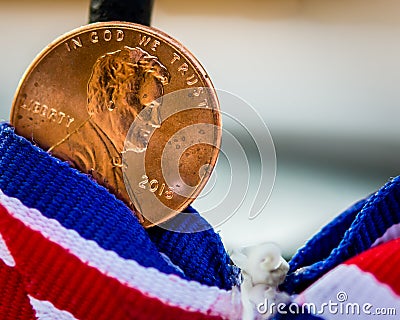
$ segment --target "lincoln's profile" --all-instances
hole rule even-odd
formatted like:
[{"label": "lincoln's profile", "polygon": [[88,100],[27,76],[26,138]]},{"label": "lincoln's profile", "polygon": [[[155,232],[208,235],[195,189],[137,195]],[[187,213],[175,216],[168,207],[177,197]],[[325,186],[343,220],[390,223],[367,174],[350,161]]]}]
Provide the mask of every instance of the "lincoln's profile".
[{"label": "lincoln's profile", "polygon": [[123,184],[121,152],[123,151],[126,135],[132,123],[142,110],[141,121],[145,126],[138,131],[134,144],[139,152],[146,149],[148,141],[146,126],[160,127],[159,98],[164,94],[164,86],[168,83],[170,76],[167,70],[156,57],[139,48],[131,48],[126,46],[120,50],[106,54],[98,58],[94,64],[87,88],[87,102],[88,119],[78,130],[74,132],[61,144],[54,148],[53,153],[64,159],[68,159],[74,167],[85,173],[91,174],[102,184],[112,189],[116,188],[115,192],[125,189]]}]

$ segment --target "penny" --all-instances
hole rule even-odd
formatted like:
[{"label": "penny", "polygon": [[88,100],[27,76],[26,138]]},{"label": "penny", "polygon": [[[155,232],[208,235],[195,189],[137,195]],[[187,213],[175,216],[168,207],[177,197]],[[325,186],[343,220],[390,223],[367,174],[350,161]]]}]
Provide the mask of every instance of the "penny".
[{"label": "penny", "polygon": [[20,83],[15,96],[11,113],[11,122],[17,133],[56,157],[68,162],[71,166],[92,177],[131,207],[142,223],[147,227],[166,221],[187,207],[199,194],[205,185],[217,160],[221,138],[221,121],[217,96],[207,73],[189,51],[178,42],[157,29],[131,23],[118,22],[88,24],[63,36],[42,51],[27,70]]}]

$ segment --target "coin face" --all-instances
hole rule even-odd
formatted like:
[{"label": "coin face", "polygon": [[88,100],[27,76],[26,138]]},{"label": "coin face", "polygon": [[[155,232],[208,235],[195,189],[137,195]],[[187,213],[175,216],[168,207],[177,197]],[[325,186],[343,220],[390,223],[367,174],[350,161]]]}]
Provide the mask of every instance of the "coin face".
[{"label": "coin face", "polygon": [[221,136],[221,122],[217,97],[209,77],[196,59],[178,42],[156,29],[130,23],[109,22],[92,24],[75,30],[52,43],[39,55],[26,72],[16,93],[11,114],[11,122],[18,133],[54,156],[69,162],[71,166],[91,176],[131,207],[146,227],[166,221],[188,206],[202,190],[215,164],[219,151]]}]

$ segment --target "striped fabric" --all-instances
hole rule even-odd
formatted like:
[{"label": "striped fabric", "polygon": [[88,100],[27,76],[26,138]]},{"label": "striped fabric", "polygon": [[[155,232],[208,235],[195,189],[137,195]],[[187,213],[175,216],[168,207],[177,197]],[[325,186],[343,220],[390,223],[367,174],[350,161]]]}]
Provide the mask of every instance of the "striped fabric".
[{"label": "striped fabric", "polygon": [[300,249],[289,263],[290,269],[284,284],[281,288],[291,294],[295,293],[299,293],[326,273],[347,260],[357,255],[386,240],[396,238],[399,233],[397,224],[400,224],[400,176],[392,179],[384,186],[374,194],[368,198],[357,203],[340,215],[309,240],[304,247]]},{"label": "striped fabric", "polygon": [[[3,193],[0,197],[0,252],[2,261],[0,279],[0,286],[5,289],[9,283],[9,291],[2,290],[3,294],[9,297],[20,297],[23,307],[19,312],[26,312],[15,318],[31,319],[34,315],[46,315],[52,319],[139,319],[240,319],[240,299],[238,294],[183,279],[177,276],[163,273],[154,268],[141,266],[136,261],[122,258],[113,251],[103,249],[96,242],[82,238],[76,231],[64,228],[57,220],[49,219],[36,210],[26,208],[19,200],[7,197]],[[0,314],[11,316],[13,307],[19,305],[14,302],[10,304],[0,303]]]},{"label": "striped fabric", "polygon": [[[286,311],[292,306],[297,313],[277,314],[274,319],[312,319],[316,316],[322,319],[400,319],[400,313],[400,243],[400,177],[396,177],[368,198],[357,203],[343,213],[322,229],[301,248],[289,263],[291,268],[282,289],[292,293],[300,293],[295,298],[292,305],[288,305]],[[296,306],[300,307],[299,311]]]},{"label": "striped fabric", "polygon": [[328,320],[333,319],[364,319],[368,318],[375,319],[391,319],[395,320],[400,318],[400,274],[399,270],[400,256],[400,239],[396,239],[370,249],[338,266],[329,272],[299,295],[294,301],[303,306],[305,303],[310,310]]}]

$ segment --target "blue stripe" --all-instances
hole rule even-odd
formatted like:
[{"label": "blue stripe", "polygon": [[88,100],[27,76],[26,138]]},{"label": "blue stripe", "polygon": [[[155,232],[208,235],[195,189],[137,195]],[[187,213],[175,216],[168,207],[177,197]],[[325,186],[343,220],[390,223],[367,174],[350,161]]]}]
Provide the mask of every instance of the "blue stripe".
[{"label": "blue stripe", "polygon": [[[168,255],[172,262],[180,267],[188,278],[193,279],[201,279],[202,283],[212,286],[217,286],[223,289],[229,289],[238,284],[240,277],[240,269],[230,264],[230,259],[225,250],[219,235],[215,233],[212,227],[193,208],[189,207],[181,214],[168,221],[169,226],[174,225],[173,230],[178,230],[182,232],[176,232],[165,230],[160,227],[154,227],[148,230],[150,236],[153,241],[158,247],[160,251]],[[190,231],[205,230],[200,232],[190,233]]]}]

